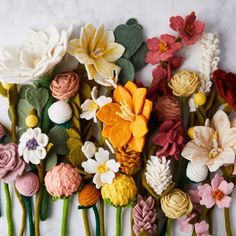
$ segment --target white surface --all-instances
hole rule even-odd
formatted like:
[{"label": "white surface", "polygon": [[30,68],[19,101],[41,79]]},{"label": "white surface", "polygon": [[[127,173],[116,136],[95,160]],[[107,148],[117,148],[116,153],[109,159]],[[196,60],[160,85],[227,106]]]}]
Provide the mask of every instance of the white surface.
[{"label": "white surface", "polygon": [[[235,65],[236,45],[235,47],[236,37],[236,1],[232,0],[223,0],[219,1],[211,0],[162,0],[99,0],[46,0],[42,1],[36,0],[0,0],[0,46],[8,44],[17,43],[22,37],[24,30],[28,28],[42,29],[52,24],[62,28],[74,23],[78,26],[91,22],[95,24],[104,23],[107,29],[112,29],[119,24],[125,23],[128,18],[135,16],[143,27],[147,37],[158,36],[162,33],[170,32],[168,20],[170,16],[179,14],[184,16],[192,10],[196,11],[198,18],[206,22],[206,31],[219,32],[221,41],[221,60],[220,67],[229,70],[236,72]],[[41,235],[46,235],[55,236],[60,235],[60,225],[61,219],[62,201],[57,201],[53,203],[53,209],[50,218],[45,222],[41,222]],[[74,196],[74,201],[71,207],[69,222],[69,236],[84,235],[81,213],[77,209],[77,200]],[[186,62],[183,68],[198,70],[199,48],[200,47],[196,46],[185,51]],[[115,235],[115,210],[110,207],[105,209],[106,235],[111,236]],[[214,235],[221,236],[226,235],[224,229],[224,222],[222,210],[216,209],[214,213]],[[18,235],[21,222],[21,214],[20,207],[16,199],[13,193],[13,205],[14,219],[17,235]],[[7,105],[4,99],[0,97],[0,121],[8,125],[7,110]],[[137,76],[148,84],[151,79],[151,74],[152,66],[148,66]],[[123,235],[130,235],[129,213],[125,210],[123,220]],[[233,206],[231,212],[235,212],[231,217],[234,235],[236,235],[236,223],[235,225],[236,212],[236,196],[234,192],[234,197]],[[5,217],[0,217],[0,236],[7,236],[7,230]],[[4,196],[2,192],[1,197],[1,205],[5,207]],[[175,236],[185,235],[176,231],[172,234]],[[74,32],[78,35],[78,27]],[[93,221],[92,213],[90,219]],[[4,208],[2,213],[5,215]]]}]

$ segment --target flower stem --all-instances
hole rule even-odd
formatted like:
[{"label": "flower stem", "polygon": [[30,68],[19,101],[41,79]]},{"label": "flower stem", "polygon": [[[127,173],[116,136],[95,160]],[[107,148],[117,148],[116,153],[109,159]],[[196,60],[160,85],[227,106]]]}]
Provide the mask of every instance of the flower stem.
[{"label": "flower stem", "polygon": [[122,207],[117,207],[116,212],[116,236],[121,236],[121,215]]},{"label": "flower stem", "polygon": [[96,236],[100,236],[100,228],[99,215],[96,205],[93,205],[92,207],[94,212],[96,225]]},{"label": "flower stem", "polygon": [[23,197],[25,196],[22,197],[25,203],[27,211],[28,222],[29,228],[30,236],[34,236],[34,225],[32,213],[31,201],[31,197]]},{"label": "flower stem", "polygon": [[231,226],[230,217],[230,208],[224,208],[224,213],[225,223],[225,227],[227,235],[228,236],[232,236]]},{"label": "flower stem", "polygon": [[69,209],[70,201],[70,197],[66,198],[63,201],[63,212],[62,219],[61,232],[61,236],[66,236],[67,234],[67,225],[68,217]]},{"label": "flower stem", "polygon": [[172,230],[172,220],[173,219],[169,218],[167,220],[167,236],[171,236],[172,232],[171,234]]},{"label": "flower stem", "polygon": [[86,236],[90,236],[91,234],[90,235],[89,221],[88,223],[87,209],[82,209],[82,214],[84,226],[85,234]]},{"label": "flower stem", "polygon": [[11,199],[10,195],[9,188],[8,184],[4,183],[3,184],[5,193],[6,201],[6,214],[8,229],[8,236],[13,236],[14,234],[14,227],[13,222],[11,209],[12,207]]},{"label": "flower stem", "polygon": [[100,206],[99,211],[100,225],[100,235],[103,236],[105,235],[104,220],[104,200],[102,199],[100,199]]}]

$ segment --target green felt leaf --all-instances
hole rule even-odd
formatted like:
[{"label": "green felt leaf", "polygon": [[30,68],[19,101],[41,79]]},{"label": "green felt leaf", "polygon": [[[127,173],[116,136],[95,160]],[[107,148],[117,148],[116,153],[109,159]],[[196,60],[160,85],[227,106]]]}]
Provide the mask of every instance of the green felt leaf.
[{"label": "green felt leaf", "polygon": [[80,139],[72,137],[70,137],[67,141],[67,145],[69,150],[76,149],[76,148],[80,148],[84,145],[83,144]]},{"label": "green felt leaf", "polygon": [[130,60],[134,67],[135,71],[142,69],[146,64],[145,59],[147,51],[148,51],[147,46],[145,42],[143,42],[141,46],[136,53],[132,56]]},{"label": "green felt leaf", "polygon": [[49,93],[47,89],[45,88],[32,88],[34,87],[27,89],[25,97],[28,102],[36,109],[39,111],[43,111],[42,110],[46,104],[49,98]]},{"label": "green felt leaf", "polygon": [[42,76],[34,83],[38,86],[36,87],[40,87],[49,88],[51,83],[51,77],[52,79],[51,75],[45,75],[43,76]]},{"label": "green felt leaf", "polygon": [[81,131],[81,135],[82,139],[84,142],[88,140],[90,140],[91,137],[93,133],[93,121],[91,120],[88,121],[84,119],[82,120],[81,121],[81,127],[83,127],[83,129]]},{"label": "green felt leaf", "polygon": [[18,101],[17,108],[18,124],[17,126],[23,128],[23,129],[27,129],[27,127],[25,123],[25,120],[26,118],[33,109],[34,109],[32,105],[30,105],[26,99],[19,99]]},{"label": "green felt leaf", "polygon": [[8,96],[9,104],[12,106],[16,106],[18,102],[18,93],[16,85],[13,86],[9,89],[7,94]]},{"label": "green felt leaf", "polygon": [[126,23],[126,25],[137,25],[142,28],[142,27],[135,18],[130,18]]},{"label": "green felt leaf", "polygon": [[80,88],[79,92],[81,99],[82,102],[86,101],[85,100],[90,98],[91,94],[91,88],[89,84],[85,82],[83,82],[80,84]]},{"label": "green felt leaf", "polygon": [[48,171],[54,167],[55,165],[56,167],[57,161],[57,156],[54,150],[51,150],[47,155],[45,162],[45,170]]},{"label": "green felt leaf", "polygon": [[115,40],[116,42],[121,44],[125,47],[125,51],[123,55],[123,57],[127,58],[128,59],[138,50],[141,45],[143,41],[143,32],[142,28],[138,25],[136,24],[130,25],[126,25],[122,24],[122,25],[117,26],[114,32],[115,36]]},{"label": "green felt leaf", "polygon": [[49,139],[50,141],[54,146],[53,145],[53,150],[54,150],[56,154],[62,155],[66,155],[68,153],[68,149],[66,144],[68,137],[67,133],[65,128],[60,126],[56,126],[50,130],[48,134]]},{"label": "green felt leaf", "polygon": [[0,84],[0,94],[5,97],[7,96],[7,90],[3,87],[1,83]]},{"label": "green felt leaf", "polygon": [[72,165],[79,168],[80,167],[81,167],[82,162],[86,161],[87,159],[83,152],[82,153],[81,148],[77,147],[77,148],[71,150],[69,154],[69,157],[68,158]]},{"label": "green felt leaf", "polygon": [[116,63],[120,68],[121,66],[121,70],[119,76],[120,83],[123,85],[125,85],[125,83],[129,81],[133,81],[134,79],[135,73],[134,68],[131,62],[128,60],[124,58],[120,58]]},{"label": "green felt leaf", "polygon": [[35,88],[33,86],[29,85],[25,85],[21,87],[19,91],[19,98],[25,99],[26,93],[26,91],[30,88]]}]

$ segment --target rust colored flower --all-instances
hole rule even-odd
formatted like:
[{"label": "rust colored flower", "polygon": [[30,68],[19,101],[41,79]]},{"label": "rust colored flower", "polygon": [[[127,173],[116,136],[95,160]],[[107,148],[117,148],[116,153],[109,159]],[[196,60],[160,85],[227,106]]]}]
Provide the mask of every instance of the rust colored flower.
[{"label": "rust colored flower", "polygon": [[94,184],[86,184],[78,194],[78,200],[80,205],[83,206],[87,207],[95,205],[100,198],[100,192],[96,187]]}]

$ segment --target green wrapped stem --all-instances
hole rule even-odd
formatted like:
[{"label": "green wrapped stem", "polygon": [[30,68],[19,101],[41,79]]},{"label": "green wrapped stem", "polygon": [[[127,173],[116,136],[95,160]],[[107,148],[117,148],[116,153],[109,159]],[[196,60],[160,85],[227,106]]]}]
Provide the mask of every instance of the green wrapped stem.
[{"label": "green wrapped stem", "polygon": [[121,217],[122,207],[117,207],[116,212],[116,236],[121,236]]},{"label": "green wrapped stem", "polygon": [[82,215],[84,227],[85,232],[85,236],[90,236],[91,234],[90,233],[90,229],[88,220],[87,209],[82,209]]},{"label": "green wrapped stem", "polygon": [[224,213],[225,223],[225,227],[227,235],[227,236],[231,236],[233,235],[232,232],[231,228],[230,213],[230,208],[224,208]]},{"label": "green wrapped stem", "polygon": [[105,236],[105,232],[104,221],[104,201],[101,197],[100,202],[99,214],[100,224],[100,234],[101,236]]},{"label": "green wrapped stem", "polygon": [[67,199],[66,197],[63,201],[63,213],[62,217],[61,232],[61,236],[66,236],[67,234],[67,225],[69,210],[70,200],[69,196]]},{"label": "green wrapped stem", "polygon": [[34,225],[32,212],[31,201],[31,197],[28,197],[22,196],[23,199],[26,207],[27,212],[28,224],[29,228],[30,236],[34,236]]},{"label": "green wrapped stem", "polygon": [[48,217],[49,213],[49,209],[51,197],[47,191],[45,185],[43,188],[42,202],[40,210],[40,217],[41,221],[45,221]]},{"label": "green wrapped stem", "polygon": [[100,236],[100,228],[99,215],[96,205],[93,205],[92,207],[94,212],[96,225],[96,236]]},{"label": "green wrapped stem", "polygon": [[171,236],[172,234],[172,220],[173,219],[169,218],[167,220],[167,236]]}]

